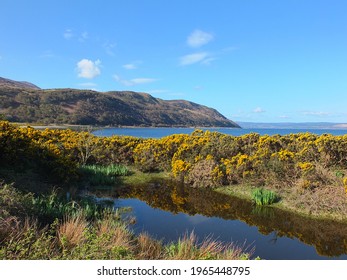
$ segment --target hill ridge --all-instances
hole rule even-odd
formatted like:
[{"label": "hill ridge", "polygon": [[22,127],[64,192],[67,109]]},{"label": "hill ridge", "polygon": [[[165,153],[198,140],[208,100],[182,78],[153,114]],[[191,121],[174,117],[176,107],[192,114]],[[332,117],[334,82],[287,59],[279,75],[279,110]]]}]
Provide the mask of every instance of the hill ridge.
[{"label": "hill ridge", "polygon": [[0,86],[17,87],[22,88],[39,89],[40,89],[39,87],[29,82],[23,81],[16,81],[9,79],[1,77],[0,78]]},{"label": "hill ridge", "polygon": [[237,124],[225,117],[216,110],[212,108],[192,102],[184,100],[165,100],[153,97],[149,93],[130,91],[114,91],[100,92],[92,90],[83,90],[66,88],[56,89],[41,89],[34,85],[26,82],[18,82],[2,78],[0,78],[0,114],[4,115],[9,121],[46,124],[70,124],[116,126],[131,126],[186,127],[192,126],[195,127],[239,127]]}]

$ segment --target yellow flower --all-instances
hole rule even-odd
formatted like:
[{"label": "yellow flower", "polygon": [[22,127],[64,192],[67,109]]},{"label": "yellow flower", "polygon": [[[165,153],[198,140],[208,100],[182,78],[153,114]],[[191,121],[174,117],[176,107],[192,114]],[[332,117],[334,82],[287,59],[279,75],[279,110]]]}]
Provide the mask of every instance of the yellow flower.
[{"label": "yellow flower", "polygon": [[307,172],[308,172],[314,169],[314,165],[312,163],[308,162],[298,162],[297,165],[302,171]]}]

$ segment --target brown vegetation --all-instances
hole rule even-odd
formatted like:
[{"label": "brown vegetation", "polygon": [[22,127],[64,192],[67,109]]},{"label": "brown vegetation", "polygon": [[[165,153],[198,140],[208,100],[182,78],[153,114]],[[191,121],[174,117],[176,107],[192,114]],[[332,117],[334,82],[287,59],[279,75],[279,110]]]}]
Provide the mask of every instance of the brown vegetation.
[{"label": "brown vegetation", "polygon": [[238,127],[238,125],[226,118],[214,109],[191,102],[180,100],[173,100],[167,101],[155,98],[148,94],[144,93],[115,91],[109,92],[99,92],[88,90],[66,89],[60,89],[42,90],[28,83],[24,83],[12,81],[0,78],[0,112],[7,120],[17,122],[47,124],[64,124],[130,126],[179,126],[183,127],[194,126],[201,126]]}]

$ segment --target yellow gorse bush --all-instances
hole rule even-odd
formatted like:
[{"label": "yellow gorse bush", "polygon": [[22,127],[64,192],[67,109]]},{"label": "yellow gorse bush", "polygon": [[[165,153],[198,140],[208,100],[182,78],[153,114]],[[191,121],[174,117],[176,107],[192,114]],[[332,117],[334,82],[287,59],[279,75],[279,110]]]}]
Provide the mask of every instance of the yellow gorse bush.
[{"label": "yellow gorse bush", "polygon": [[[36,160],[43,166],[47,165],[51,170],[63,177],[68,175],[67,170],[74,170],[78,164],[109,164],[116,163],[133,164],[143,171],[171,171],[174,176],[189,183],[200,178],[211,180],[213,184],[253,183],[279,186],[300,180],[315,182],[315,186],[323,185],[332,181],[323,177],[340,170],[347,170],[347,135],[339,136],[333,136],[329,134],[318,135],[307,133],[267,136],[254,133],[244,135],[237,137],[216,132],[197,130],[190,135],[182,134],[171,135],[158,139],[147,139],[125,136],[97,137],[88,132],[53,129],[37,130],[30,127],[20,128],[3,121],[0,125],[0,162],[11,164],[25,160],[29,161]],[[340,178],[340,186],[347,188],[347,183]]]}]

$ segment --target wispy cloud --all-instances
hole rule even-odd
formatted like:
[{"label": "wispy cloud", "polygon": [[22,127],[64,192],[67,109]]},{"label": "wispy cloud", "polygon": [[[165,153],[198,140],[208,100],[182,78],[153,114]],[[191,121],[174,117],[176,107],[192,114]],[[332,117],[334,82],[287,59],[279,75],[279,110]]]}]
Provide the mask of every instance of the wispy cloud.
[{"label": "wispy cloud", "polygon": [[85,31],[80,34],[82,35],[80,35],[78,40],[81,42],[82,42],[86,41],[89,37],[89,35],[87,31]]},{"label": "wispy cloud", "polygon": [[331,114],[327,112],[317,111],[305,111],[301,112],[302,115],[309,116],[327,116],[331,115]]},{"label": "wispy cloud", "polygon": [[118,82],[124,85],[125,86],[133,86],[141,84],[153,83],[153,82],[157,81],[157,79],[151,78],[139,78],[129,79],[129,80],[121,78],[119,75],[113,75],[113,78]]},{"label": "wispy cloud", "polygon": [[71,29],[66,29],[63,34],[63,36],[66,40],[75,39],[79,41],[80,42],[85,42],[88,38],[89,40],[89,33],[86,31],[83,32],[79,34],[79,32],[75,31],[74,31]]},{"label": "wispy cloud", "polygon": [[136,65],[132,63],[128,64],[126,64],[122,66],[124,68],[128,70],[133,70],[138,68],[137,65]]},{"label": "wispy cloud", "polygon": [[77,64],[78,77],[90,79],[92,79],[100,75],[101,74],[100,65],[101,67],[101,62],[99,59],[93,62],[93,61],[86,59],[81,59]]},{"label": "wispy cloud", "polygon": [[206,64],[210,63],[210,62],[215,59],[208,53],[206,52],[197,52],[199,53],[195,53],[183,56],[180,59],[180,65],[184,66],[185,65],[189,65],[199,63]]},{"label": "wispy cloud", "polygon": [[134,70],[139,68],[139,65],[143,62],[140,60],[136,60],[138,61],[134,61],[130,63],[122,65],[123,68],[127,70]]},{"label": "wispy cloud", "polygon": [[195,90],[199,91],[204,89],[204,87],[200,85],[196,85],[198,86],[194,86],[194,90]]},{"label": "wispy cloud", "polygon": [[116,47],[116,43],[111,43],[107,41],[107,42],[104,43],[103,46],[102,46],[106,53],[111,56],[115,56],[114,49]]},{"label": "wispy cloud", "polygon": [[188,36],[187,41],[188,46],[192,47],[193,48],[198,48],[206,44],[207,44],[214,39],[214,36],[210,33],[205,32],[200,30],[195,30]]},{"label": "wispy cloud", "polygon": [[47,50],[43,52],[40,56],[40,58],[50,58],[55,57],[55,55],[51,50]]},{"label": "wispy cloud", "polygon": [[158,79],[148,78],[137,78],[130,80],[132,83],[137,84],[151,83],[156,81]]},{"label": "wispy cloud", "polygon": [[148,93],[153,94],[160,94],[169,93],[170,91],[169,90],[161,89],[154,89],[156,90],[152,90],[148,91]]},{"label": "wispy cloud", "polygon": [[264,113],[267,112],[260,107],[258,107],[254,109],[253,112],[258,114],[260,113]]},{"label": "wispy cloud", "polygon": [[74,37],[73,31],[70,29],[66,29],[64,33],[63,32],[63,37],[68,40],[72,38],[73,37]]}]

